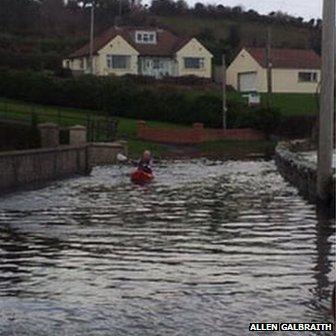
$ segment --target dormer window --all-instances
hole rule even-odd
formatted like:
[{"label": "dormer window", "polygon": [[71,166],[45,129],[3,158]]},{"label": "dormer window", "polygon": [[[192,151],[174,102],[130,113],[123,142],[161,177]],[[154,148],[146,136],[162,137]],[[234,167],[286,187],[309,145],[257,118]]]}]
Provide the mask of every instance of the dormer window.
[{"label": "dormer window", "polygon": [[136,43],[145,44],[155,44],[157,43],[157,39],[156,32],[138,31],[137,30],[135,37],[136,35]]}]

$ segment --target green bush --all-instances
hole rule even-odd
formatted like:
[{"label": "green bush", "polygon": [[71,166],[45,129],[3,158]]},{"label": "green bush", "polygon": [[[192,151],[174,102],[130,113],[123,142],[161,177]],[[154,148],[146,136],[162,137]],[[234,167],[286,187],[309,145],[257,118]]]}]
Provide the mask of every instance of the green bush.
[{"label": "green bush", "polygon": [[7,66],[14,69],[21,69],[19,70],[31,69],[37,71],[43,70],[45,69],[54,70],[60,67],[62,59],[57,52],[48,52],[42,53],[38,51],[32,52],[13,51],[5,49],[0,46],[0,66]]},{"label": "green bush", "polygon": [[244,104],[240,102],[236,101],[228,101],[228,104],[227,123],[230,128],[237,128],[250,127],[252,122],[251,111],[251,109],[249,108]]},{"label": "green bush", "polygon": [[208,126],[213,127],[220,127],[222,122],[222,115],[221,111],[222,107],[222,103],[221,99],[216,96],[208,94],[204,94],[199,96],[194,100],[193,105],[193,111],[197,117],[198,120]]},{"label": "green bush", "polygon": [[[16,71],[3,68],[0,72],[0,96],[22,100],[41,104],[62,106],[100,111],[106,115],[117,116],[139,119],[164,121],[185,124],[190,124],[201,121],[206,127],[220,127],[222,122],[222,102],[220,97],[214,93],[208,91],[204,92],[178,88],[171,85],[142,85],[135,83],[131,76],[121,78],[113,77],[98,77],[87,75],[75,78],[71,77],[59,78],[42,72],[24,71]],[[274,111],[262,110],[254,111],[244,104],[234,101],[228,101],[228,127],[254,127],[264,130],[269,130],[277,121],[277,115]]]},{"label": "green bush", "polygon": [[278,126],[281,122],[282,121],[282,117],[279,110],[267,108],[260,108],[262,109],[257,109],[254,113],[250,114],[252,115],[251,126],[262,131],[263,131],[267,134],[273,134],[276,130]]}]

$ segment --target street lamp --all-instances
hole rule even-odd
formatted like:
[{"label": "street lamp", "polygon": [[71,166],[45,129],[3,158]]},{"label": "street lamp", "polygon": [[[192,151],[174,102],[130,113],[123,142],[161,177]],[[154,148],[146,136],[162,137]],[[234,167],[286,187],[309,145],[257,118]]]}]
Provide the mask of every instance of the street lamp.
[{"label": "street lamp", "polygon": [[94,15],[95,5],[95,1],[93,0],[91,3],[91,10],[90,35],[90,72],[93,76],[94,73],[93,60],[93,56],[94,38]]},{"label": "street lamp", "polygon": [[222,56],[222,127],[225,131],[227,128],[227,103],[226,88],[227,82],[226,58],[224,53]]}]

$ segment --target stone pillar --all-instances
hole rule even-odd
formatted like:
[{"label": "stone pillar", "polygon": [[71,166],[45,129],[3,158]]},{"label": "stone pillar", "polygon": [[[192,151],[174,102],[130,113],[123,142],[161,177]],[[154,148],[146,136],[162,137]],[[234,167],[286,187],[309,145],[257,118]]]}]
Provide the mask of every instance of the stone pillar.
[{"label": "stone pillar", "polygon": [[87,143],[87,132],[86,127],[79,125],[78,125],[71,127],[69,130],[69,144],[74,146],[78,145],[82,145]]},{"label": "stone pillar", "polygon": [[44,148],[51,148],[58,147],[59,145],[59,127],[57,124],[51,123],[41,123],[43,124],[38,124],[38,128],[40,132],[41,140],[41,147]]},{"label": "stone pillar", "polygon": [[124,140],[120,140],[116,143],[119,143],[122,147],[122,151],[121,149],[120,153],[126,156],[127,158],[128,154],[128,142]]},{"label": "stone pillar", "polygon": [[137,136],[138,138],[142,138],[145,130],[147,126],[145,121],[139,120],[136,122]]}]

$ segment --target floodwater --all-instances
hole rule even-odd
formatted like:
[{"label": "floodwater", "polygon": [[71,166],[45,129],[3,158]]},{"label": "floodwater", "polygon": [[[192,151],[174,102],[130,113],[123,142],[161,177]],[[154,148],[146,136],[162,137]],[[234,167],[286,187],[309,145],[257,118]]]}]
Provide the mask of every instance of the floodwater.
[{"label": "floodwater", "polygon": [[247,331],[250,322],[329,322],[330,292],[334,278],[335,248],[334,221],[300,197],[297,192],[280,177],[272,161],[218,162],[196,160],[191,162],[162,163],[156,169],[156,182],[146,187],[132,186],[127,175],[128,167],[110,167],[95,169],[91,176],[62,181],[39,190],[17,193],[0,199],[0,335],[139,336],[166,335],[197,336],[256,335]]},{"label": "floodwater", "polygon": [[[307,151],[309,152],[304,152],[298,153],[301,155],[302,159],[306,160],[313,163],[317,163],[317,152],[315,151]],[[336,151],[334,148],[332,164],[334,169],[336,169]]]}]

